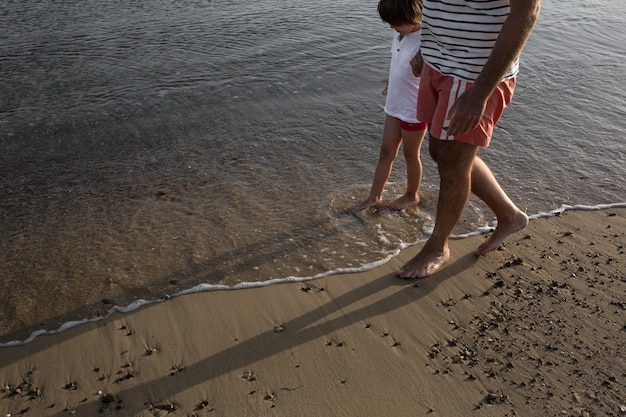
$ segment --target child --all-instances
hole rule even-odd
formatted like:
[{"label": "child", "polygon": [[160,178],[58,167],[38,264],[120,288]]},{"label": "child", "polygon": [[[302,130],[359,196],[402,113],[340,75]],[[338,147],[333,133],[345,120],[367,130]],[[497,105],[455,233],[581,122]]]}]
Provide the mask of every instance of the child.
[{"label": "child", "polygon": [[420,49],[422,0],[379,0],[378,11],[382,20],[390,25],[394,32],[391,51],[392,55],[389,73],[389,79],[384,81],[388,84],[381,94],[386,95],[385,111],[386,115],[379,157],[369,197],[364,201],[350,209],[354,213],[370,207],[380,205],[382,193],[391,172],[393,162],[397,155],[402,142],[404,142],[403,151],[407,168],[407,188],[405,194],[389,203],[388,207],[394,210],[400,210],[419,204],[418,189],[421,181],[422,171],[420,156],[420,149],[427,128],[426,124],[418,121],[416,117],[419,78],[413,74],[411,61]]}]

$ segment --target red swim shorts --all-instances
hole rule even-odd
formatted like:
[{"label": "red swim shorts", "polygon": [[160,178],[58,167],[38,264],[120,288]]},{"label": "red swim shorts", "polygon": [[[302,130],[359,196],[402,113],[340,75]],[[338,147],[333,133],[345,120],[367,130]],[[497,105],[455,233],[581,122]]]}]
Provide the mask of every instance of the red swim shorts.
[{"label": "red swim shorts", "polygon": [[513,96],[516,81],[514,77],[501,82],[494,91],[487,101],[485,111],[481,120],[476,128],[460,136],[451,136],[447,134],[446,129],[450,122],[447,118],[449,110],[459,96],[472,86],[471,82],[443,75],[425,64],[421,76],[417,108],[417,119],[427,122],[430,127],[429,133],[431,137],[443,140],[454,140],[480,146],[488,146],[490,142],[494,128],[504,109],[510,102]]},{"label": "red swim shorts", "polygon": [[428,127],[427,123],[421,122],[413,123],[402,121],[401,122],[401,129],[407,131],[417,131],[426,130]]}]

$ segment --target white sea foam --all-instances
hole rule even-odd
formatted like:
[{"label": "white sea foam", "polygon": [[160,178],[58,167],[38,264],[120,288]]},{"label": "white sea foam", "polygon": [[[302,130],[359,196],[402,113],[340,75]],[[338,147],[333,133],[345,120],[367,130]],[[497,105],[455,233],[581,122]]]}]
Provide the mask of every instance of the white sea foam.
[{"label": "white sea foam", "polygon": [[[95,318],[66,322],[55,330],[38,330],[34,332],[26,339],[0,343],[0,348],[27,344],[39,336],[56,334],[77,326],[106,319],[116,313],[128,313],[146,305],[162,302],[174,297],[201,292],[224,290],[235,290],[255,288],[290,282],[305,282],[333,275],[363,272],[370,270],[386,263],[395,257],[404,249],[421,242],[402,244],[382,259],[359,267],[349,268],[340,268],[308,277],[290,277],[272,279],[260,282],[243,282],[233,286],[202,284],[193,287],[159,299],[149,300],[139,299],[123,307],[115,306],[108,310],[106,314]],[[557,209],[547,212],[542,212],[529,216],[529,220],[559,216],[566,211],[574,211],[578,210],[589,211],[605,210],[613,208],[626,208],[626,202],[609,204],[589,205],[563,205]],[[456,239],[462,239],[482,234],[493,230],[494,226],[487,226],[479,228],[469,233],[451,236]]]}]

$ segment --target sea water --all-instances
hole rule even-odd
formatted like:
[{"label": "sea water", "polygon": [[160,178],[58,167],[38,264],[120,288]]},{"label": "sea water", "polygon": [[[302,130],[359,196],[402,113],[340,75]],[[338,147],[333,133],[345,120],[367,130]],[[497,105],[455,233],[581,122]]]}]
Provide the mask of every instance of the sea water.
[{"label": "sea water", "polygon": [[[31,340],[34,336],[187,292],[246,287],[368,269],[391,259],[400,249],[424,240],[433,226],[439,177],[424,145],[420,207],[398,212],[371,210],[350,216],[345,210],[367,196],[376,164],[384,120],[382,88],[389,64],[391,29],[378,18],[375,1],[318,0],[314,1],[161,0],[128,2],[7,0],[0,11],[0,283],[0,343],[11,344]],[[523,53],[515,97],[499,123],[491,147],[480,152],[516,204],[535,217],[569,208],[609,207],[626,203],[626,94],[626,11],[619,0],[557,0],[544,2],[541,17]],[[472,197],[454,233],[463,236],[490,228],[495,218],[480,201]],[[404,192],[405,163],[399,156],[383,198],[388,200]]]}]

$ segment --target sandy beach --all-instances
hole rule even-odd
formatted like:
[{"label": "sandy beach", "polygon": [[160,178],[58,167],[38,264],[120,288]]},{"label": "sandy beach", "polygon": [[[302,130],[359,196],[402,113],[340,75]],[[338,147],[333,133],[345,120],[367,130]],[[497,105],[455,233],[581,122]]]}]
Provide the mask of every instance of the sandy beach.
[{"label": "sandy beach", "polygon": [[555,217],[534,219],[526,229],[510,237],[501,249],[480,259],[471,253],[486,235],[451,241],[452,261],[436,275],[423,280],[400,280],[393,272],[421,248],[411,247],[386,264],[367,272],[247,289],[216,291],[184,295],[52,335],[41,336],[26,345],[0,348],[0,416],[13,416],[323,416],[626,416],[626,255],[626,208],[592,211],[567,211]]}]

